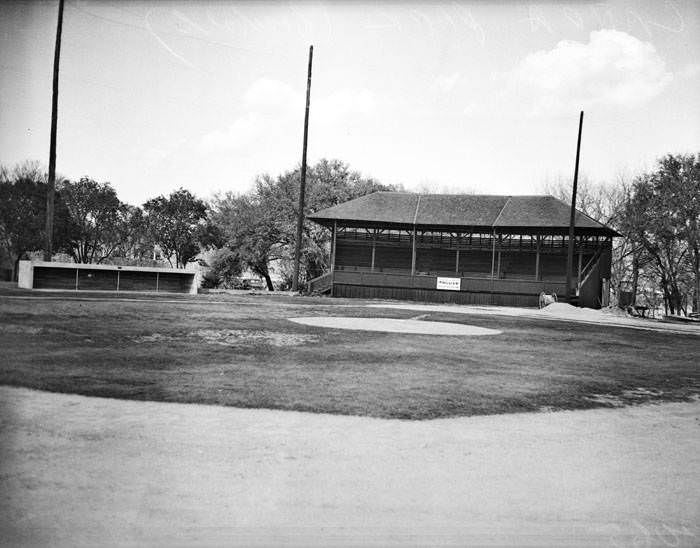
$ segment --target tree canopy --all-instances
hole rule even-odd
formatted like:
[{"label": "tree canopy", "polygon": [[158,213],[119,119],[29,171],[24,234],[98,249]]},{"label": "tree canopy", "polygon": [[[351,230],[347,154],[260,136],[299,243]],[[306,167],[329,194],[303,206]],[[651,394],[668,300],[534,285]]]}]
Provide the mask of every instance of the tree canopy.
[{"label": "tree canopy", "polygon": [[659,160],[655,170],[638,176],[634,181],[622,214],[622,229],[638,251],[640,258],[640,267],[653,273],[663,293],[665,303],[673,315],[687,310],[687,295],[692,295],[696,312],[700,295],[700,155],[669,155]]},{"label": "tree canopy", "polygon": [[146,202],[143,207],[149,232],[153,240],[161,249],[172,267],[172,258],[174,257],[176,267],[184,268],[200,251],[199,244],[200,234],[204,227],[207,214],[207,206],[205,202],[197,198],[187,190],[181,188],[166,196],[162,195]]},{"label": "tree canopy", "polygon": [[[243,196],[230,193],[216,196],[210,203],[210,220],[219,228],[226,246],[238,252],[243,264],[266,280],[268,289],[273,290],[270,268],[273,262],[277,264],[285,287],[291,282],[293,254],[296,241],[296,224],[300,183],[300,167],[275,177],[266,174],[256,177],[254,188]],[[323,159],[307,169],[305,215],[379,190],[396,190],[391,186],[382,184],[372,178],[364,177],[339,160]],[[306,220],[303,227],[301,251],[301,275],[302,281],[321,275],[328,267],[328,250],[330,236],[327,230]]]},{"label": "tree canopy", "polygon": [[65,204],[69,214],[68,236],[65,249],[72,257],[75,262],[82,263],[100,262],[109,257],[119,245],[125,222],[124,218],[126,205],[121,203],[116,192],[109,183],[100,183],[85,177],[74,183],[67,181],[59,185],[57,189]]},{"label": "tree canopy", "polygon": [[[653,308],[662,303],[671,314],[687,312],[689,303],[696,312],[700,310],[700,155],[679,154],[660,157],[653,170],[640,174],[631,181],[621,179],[615,184],[593,184],[583,176],[577,196],[577,209],[623,233],[623,238],[616,238],[613,246],[612,287],[630,291],[634,303],[641,297],[641,303]],[[566,201],[570,201],[570,181],[559,181],[544,186],[546,191]]]},{"label": "tree canopy", "polygon": [[11,261],[15,274],[17,263],[25,253],[42,248],[45,231],[46,213],[46,184],[41,173],[22,173],[16,170],[13,174],[8,170],[4,170],[0,182],[0,239],[4,252]]}]

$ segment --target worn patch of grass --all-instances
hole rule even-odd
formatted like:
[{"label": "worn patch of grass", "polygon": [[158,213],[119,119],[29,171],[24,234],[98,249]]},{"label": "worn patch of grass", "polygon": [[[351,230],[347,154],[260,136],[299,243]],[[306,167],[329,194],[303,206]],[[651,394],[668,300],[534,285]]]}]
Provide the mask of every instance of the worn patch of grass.
[{"label": "worn patch of grass", "polygon": [[18,299],[23,293],[0,294],[0,383],[45,390],[130,399],[170,401],[414,419],[426,419],[452,416],[624,405],[650,401],[683,400],[700,393],[700,370],[697,366],[698,337],[521,318],[432,313],[422,320],[455,322],[502,330],[503,335],[479,337],[411,335],[316,328],[289,322],[288,317],[318,315],[407,318],[417,315],[414,311],[363,307],[364,301],[315,298],[257,296],[135,297],[128,299],[100,296],[84,301],[71,295],[41,294],[39,299]]}]

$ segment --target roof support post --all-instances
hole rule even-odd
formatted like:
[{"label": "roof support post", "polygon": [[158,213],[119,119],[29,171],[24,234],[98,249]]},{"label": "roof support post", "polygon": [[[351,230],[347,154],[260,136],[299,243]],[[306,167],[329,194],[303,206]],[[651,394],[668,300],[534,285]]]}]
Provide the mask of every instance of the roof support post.
[{"label": "roof support post", "polygon": [[415,276],[416,270],[416,239],[417,233],[415,224],[413,228],[412,239],[412,253],[411,272],[411,276]]},{"label": "roof support post", "polygon": [[337,240],[337,221],[334,221],[332,232],[331,250],[330,263],[330,269],[331,275],[334,271],[335,267],[336,252]]},{"label": "roof support post", "polygon": [[535,280],[538,281],[540,280],[540,256],[541,242],[541,238],[539,234],[536,237],[536,252],[535,275]]},{"label": "roof support post", "polygon": [[460,255],[460,251],[459,246],[456,250],[456,257],[455,272],[458,273],[459,273],[459,267]]},{"label": "roof support post", "polygon": [[494,276],[495,266],[495,254],[496,240],[496,236],[495,231],[492,235],[492,252],[491,273],[491,279],[493,280]]},{"label": "roof support post", "polygon": [[416,270],[416,250],[417,228],[417,224],[418,214],[420,209],[421,195],[418,195],[415,208],[413,222],[413,230],[412,253],[411,276],[415,276]]},{"label": "roof support post", "polygon": [[371,272],[374,272],[375,266],[376,241],[377,239],[377,228],[373,229],[372,247],[371,260]]}]

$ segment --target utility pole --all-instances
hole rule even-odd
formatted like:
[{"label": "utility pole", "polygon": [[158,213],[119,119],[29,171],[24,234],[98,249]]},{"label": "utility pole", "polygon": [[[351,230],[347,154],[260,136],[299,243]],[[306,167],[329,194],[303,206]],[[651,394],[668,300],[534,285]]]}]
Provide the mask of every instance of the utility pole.
[{"label": "utility pole", "polygon": [[572,295],[572,274],[575,238],[575,225],[576,207],[577,185],[579,166],[580,151],[582,128],[584,112],[581,110],[580,115],[574,176],[571,202],[568,251],[567,257],[566,284],[566,302],[570,304]]},{"label": "utility pole", "polygon": [[46,217],[46,243],[44,253],[44,261],[51,261],[53,254],[54,199],[55,191],[56,144],[57,128],[58,93],[59,79],[59,67],[64,0],[59,0],[58,11],[58,17],[54,59],[53,74],[52,111],[50,138],[49,165],[47,198]]},{"label": "utility pole", "polygon": [[292,290],[297,292],[299,288],[299,276],[301,245],[303,226],[305,197],[306,175],[306,167],[308,132],[308,128],[310,101],[310,96],[312,69],[313,45],[310,45],[309,52],[308,69],[306,99],[306,106],[304,123],[303,146],[301,169],[301,175],[299,201],[299,206],[297,226],[293,281]]}]

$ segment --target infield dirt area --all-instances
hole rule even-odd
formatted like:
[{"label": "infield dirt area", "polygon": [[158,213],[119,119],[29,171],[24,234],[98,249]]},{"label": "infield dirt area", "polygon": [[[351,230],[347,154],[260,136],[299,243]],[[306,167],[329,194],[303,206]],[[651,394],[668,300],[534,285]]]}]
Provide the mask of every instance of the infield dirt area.
[{"label": "infield dirt area", "polygon": [[433,546],[698,546],[700,534],[700,403],[642,405],[631,408],[516,414],[415,421],[90,398],[0,387],[3,474],[0,480],[0,533],[6,545],[49,546]]}]

